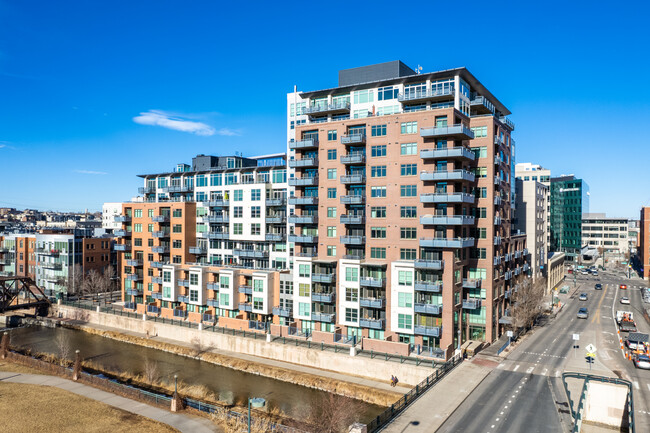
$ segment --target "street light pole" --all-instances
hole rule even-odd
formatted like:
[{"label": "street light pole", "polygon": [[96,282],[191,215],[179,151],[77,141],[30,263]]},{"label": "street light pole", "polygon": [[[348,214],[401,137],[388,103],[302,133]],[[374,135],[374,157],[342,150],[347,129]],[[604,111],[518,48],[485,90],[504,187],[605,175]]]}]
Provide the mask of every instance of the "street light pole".
[{"label": "street light pole", "polygon": [[251,433],[251,399],[249,396],[248,401],[248,433]]}]

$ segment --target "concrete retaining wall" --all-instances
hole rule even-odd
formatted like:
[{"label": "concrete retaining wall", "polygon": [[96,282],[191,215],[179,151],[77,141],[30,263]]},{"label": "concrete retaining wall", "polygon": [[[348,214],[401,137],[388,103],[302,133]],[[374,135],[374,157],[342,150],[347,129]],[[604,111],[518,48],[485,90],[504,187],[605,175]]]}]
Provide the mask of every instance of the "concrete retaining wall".
[{"label": "concrete retaining wall", "polygon": [[617,427],[621,427],[626,404],[628,388],[625,386],[589,381],[585,409],[585,421],[595,422]]},{"label": "concrete retaining wall", "polygon": [[[53,306],[54,314],[61,317],[84,321],[91,325],[95,324],[145,334],[185,342],[199,338],[204,346],[212,346],[216,351],[223,350],[266,358],[335,372],[343,374],[366,377],[388,382],[392,374],[397,376],[401,383],[414,386],[434,372],[429,363],[418,366],[383,360],[350,355],[349,351],[336,353],[297,346],[287,339],[286,344],[225,334],[209,331],[188,328],[128,317],[79,309],[67,306]],[[282,329],[282,335],[286,335],[286,330]]]}]

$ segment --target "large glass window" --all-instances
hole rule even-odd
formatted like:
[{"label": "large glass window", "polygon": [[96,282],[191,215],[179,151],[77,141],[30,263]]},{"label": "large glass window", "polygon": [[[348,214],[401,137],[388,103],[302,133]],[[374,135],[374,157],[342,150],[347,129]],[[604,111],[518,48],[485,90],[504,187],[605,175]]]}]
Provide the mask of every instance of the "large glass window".
[{"label": "large glass window", "polygon": [[406,314],[398,314],[398,328],[405,329],[412,329],[412,315]]},{"label": "large glass window", "polygon": [[417,175],[417,164],[402,164],[401,167],[401,176],[413,176]]},{"label": "large glass window", "polygon": [[387,87],[382,87],[378,89],[378,96],[377,100],[379,101],[386,100],[396,99],[398,95],[398,90],[396,87],[390,86],[385,86]]},{"label": "large glass window", "polygon": [[417,143],[402,143],[400,146],[400,154],[403,155],[416,155],[417,153]]},{"label": "large glass window", "polygon": [[358,320],[358,309],[354,309],[346,308],[345,319],[348,322],[357,322]]},{"label": "large glass window", "polygon": [[380,166],[372,166],[371,169],[371,177],[375,178],[380,177],[386,177],[386,168],[385,164]]},{"label": "large glass window", "polygon": [[386,145],[377,145],[371,147],[371,156],[374,157],[385,157],[386,155]]},{"label": "large glass window", "polygon": [[350,282],[354,282],[358,281],[358,268],[350,267],[346,267],[346,281]]},{"label": "large glass window", "polygon": [[354,104],[358,104],[372,102],[374,101],[374,94],[373,89],[365,89],[367,90],[363,90],[355,91],[353,93],[353,102]]},{"label": "large glass window", "polygon": [[401,134],[416,134],[418,131],[417,125],[417,121],[412,121],[414,122],[402,122],[401,124],[401,128],[400,130]]},{"label": "large glass window", "polygon": [[371,128],[371,136],[375,137],[384,136],[386,135],[387,131],[387,125],[383,124],[385,125],[373,125]]}]

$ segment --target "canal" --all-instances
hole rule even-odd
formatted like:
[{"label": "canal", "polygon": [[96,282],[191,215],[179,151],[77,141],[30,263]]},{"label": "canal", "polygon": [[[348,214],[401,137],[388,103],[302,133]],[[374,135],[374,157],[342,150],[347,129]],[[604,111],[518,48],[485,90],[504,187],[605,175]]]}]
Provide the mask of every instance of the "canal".
[{"label": "canal", "polygon": [[[74,329],[29,326],[10,330],[11,346],[29,349],[35,352],[50,353],[58,356],[59,352],[57,341],[64,339],[69,342],[71,360],[75,350],[79,349],[83,359],[89,360],[107,371],[121,371],[135,376],[144,373],[144,366],[147,361],[156,363],[160,377],[164,381],[172,383],[174,374],[178,374],[178,380],[188,385],[203,385],[220,400],[245,405],[249,397],[261,397],[266,399],[269,408],[276,407],[292,418],[303,419],[308,415],[311,407],[319,404],[329,393],[274,379],[243,372],[159,350],[113,340]],[[385,409],[380,406],[354,401],[360,408],[360,421],[366,423]],[[341,399],[350,400],[346,397],[336,396]]]}]

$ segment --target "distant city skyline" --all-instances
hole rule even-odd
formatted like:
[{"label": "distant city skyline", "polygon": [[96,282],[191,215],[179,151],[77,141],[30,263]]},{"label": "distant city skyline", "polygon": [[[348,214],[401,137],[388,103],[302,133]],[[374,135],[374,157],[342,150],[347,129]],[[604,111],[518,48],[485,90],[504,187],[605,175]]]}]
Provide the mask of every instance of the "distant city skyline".
[{"label": "distant city skyline", "polygon": [[[136,174],[164,171],[199,154],[228,155],[238,151],[247,156],[286,151],[286,94],[295,86],[304,91],[335,86],[338,70],[398,59],[412,67],[423,66],[423,72],[466,66],[514,113],[517,162],[538,163],[558,175],[572,173],[590,184],[590,212],[604,212],[612,216],[638,218],[640,206],[650,205],[646,176],[647,140],[636,133],[650,114],[650,89],[642,85],[623,92],[621,71],[646,71],[650,61],[644,56],[643,3],[634,15],[590,3],[586,5],[560,3],[540,5],[517,4],[502,9],[479,3],[471,5],[472,14],[486,22],[501,23],[508,29],[496,46],[481,26],[470,26],[455,35],[453,47],[432,49],[414,39],[389,38],[371,27],[349,24],[345,32],[350,43],[372,37],[386,40],[353,54],[341,49],[343,42],[333,43],[326,32],[307,39],[303,36],[312,30],[298,23],[321,12],[317,6],[302,3],[273,9],[204,2],[182,4],[145,2],[107,7],[89,2],[13,2],[0,0],[0,16],[5,24],[0,30],[0,93],[4,96],[0,111],[1,206],[65,211],[100,210],[102,202],[129,201],[143,184]],[[345,4],[348,17],[363,14],[371,21],[378,19],[362,5]],[[436,15],[436,5],[418,5],[418,15]],[[521,16],[535,16],[536,20],[521,20]],[[319,55],[309,48],[320,47]]]}]

